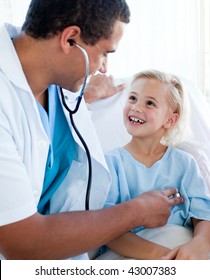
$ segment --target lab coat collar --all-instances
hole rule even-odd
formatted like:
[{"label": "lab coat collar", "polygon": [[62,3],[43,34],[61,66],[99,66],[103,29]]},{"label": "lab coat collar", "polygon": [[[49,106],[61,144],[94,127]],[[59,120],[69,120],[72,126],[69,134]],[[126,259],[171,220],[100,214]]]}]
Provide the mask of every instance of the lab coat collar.
[{"label": "lab coat collar", "polygon": [[25,76],[20,62],[11,39],[18,35],[20,33],[20,29],[19,29],[12,25],[8,24],[5,24],[0,27],[0,53],[5,55],[1,56],[0,63],[0,69],[5,75],[14,85],[27,91],[31,91]]}]

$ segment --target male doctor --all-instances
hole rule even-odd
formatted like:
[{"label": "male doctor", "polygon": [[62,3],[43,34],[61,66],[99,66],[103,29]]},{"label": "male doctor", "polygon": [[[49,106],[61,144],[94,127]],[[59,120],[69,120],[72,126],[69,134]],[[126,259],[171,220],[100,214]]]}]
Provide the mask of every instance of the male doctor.
[{"label": "male doctor", "polygon": [[[124,0],[32,0],[24,23],[21,32],[12,26],[5,25],[0,28],[0,252],[5,259],[64,259],[79,255],[108,242],[137,226],[154,227],[160,226],[165,224],[170,213],[170,207],[182,202],[181,198],[168,199],[177,189],[145,193],[139,197],[108,209],[102,209],[109,187],[110,177],[104,158],[85,105],[82,100],[79,111],[75,115],[75,122],[89,147],[92,158],[93,177],[90,198],[90,211],[85,211],[85,198],[87,179],[87,159],[84,150],[69,121],[68,113],[62,104],[60,87],[65,88],[64,97],[67,103],[71,106],[72,92],[78,92],[85,78],[85,64],[82,48],[87,53],[89,60],[89,75],[98,71],[105,74],[107,67],[107,56],[116,50],[130,16],[129,9]],[[59,192],[66,192],[65,199],[60,199]],[[84,255],[77,258],[85,258],[88,256]]]}]

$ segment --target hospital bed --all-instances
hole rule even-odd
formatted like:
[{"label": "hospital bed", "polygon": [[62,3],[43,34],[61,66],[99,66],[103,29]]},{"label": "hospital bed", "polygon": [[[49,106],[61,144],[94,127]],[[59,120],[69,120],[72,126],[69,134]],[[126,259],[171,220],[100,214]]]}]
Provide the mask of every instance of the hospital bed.
[{"label": "hospital bed", "polygon": [[[191,82],[185,79],[181,78],[187,97],[186,101],[188,105],[189,124],[187,133],[185,133],[184,138],[179,146],[182,149],[191,153],[195,158],[201,170],[201,172],[210,190],[210,107],[200,90]],[[124,145],[129,141],[130,137],[124,127],[122,112],[124,104],[126,100],[131,78],[117,79],[115,84],[125,83],[126,87],[123,91],[109,98],[96,101],[91,106],[90,113],[97,133],[104,152],[105,152]],[[180,226],[172,225],[168,225],[163,227],[154,229],[144,229],[139,235],[146,239],[168,247],[173,248],[186,242],[191,239],[193,234],[191,230]],[[109,251],[96,259],[127,259],[118,255],[111,251]],[[97,256],[97,252],[95,251],[90,253],[90,257],[93,259]]]}]

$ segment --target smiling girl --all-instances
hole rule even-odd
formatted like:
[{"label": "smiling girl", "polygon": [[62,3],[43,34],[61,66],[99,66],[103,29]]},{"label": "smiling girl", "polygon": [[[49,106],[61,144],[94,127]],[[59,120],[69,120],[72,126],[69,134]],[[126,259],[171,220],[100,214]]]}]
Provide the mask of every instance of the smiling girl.
[{"label": "smiling girl", "polygon": [[134,78],[131,84],[131,88],[124,109],[124,120],[125,126],[128,132],[132,137],[130,142],[122,148],[115,149],[107,154],[106,158],[112,177],[112,183],[105,207],[111,206],[133,198],[147,191],[176,187],[184,200],[183,204],[172,207],[169,219],[168,224],[176,225],[188,228],[193,229],[193,235],[188,242],[173,249],[168,248],[146,240],[136,235],[135,233],[142,231],[144,227],[139,227],[108,244],[110,248],[119,254],[127,257],[141,259],[208,259],[208,255],[210,251],[210,197],[208,189],[200,173],[200,171],[193,157],[189,154],[175,147],[182,135],[185,129],[184,110],[185,112],[183,88],[178,78],[173,75],[163,73],[156,70],[152,70],[138,73]]}]

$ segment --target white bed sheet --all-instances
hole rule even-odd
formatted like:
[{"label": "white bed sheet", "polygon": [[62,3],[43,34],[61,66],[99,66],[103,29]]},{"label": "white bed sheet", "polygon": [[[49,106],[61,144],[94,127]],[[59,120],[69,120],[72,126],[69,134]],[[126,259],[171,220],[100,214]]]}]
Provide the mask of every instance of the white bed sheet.
[{"label": "white bed sheet", "polygon": [[[187,242],[191,240],[193,236],[193,232],[189,229],[181,226],[175,225],[168,225],[158,228],[150,229],[146,229],[141,231],[136,235],[140,236],[145,239],[155,243],[169,248],[172,249]],[[97,260],[121,260],[130,259],[125,257],[124,257],[110,250],[109,250],[97,258]]]}]

